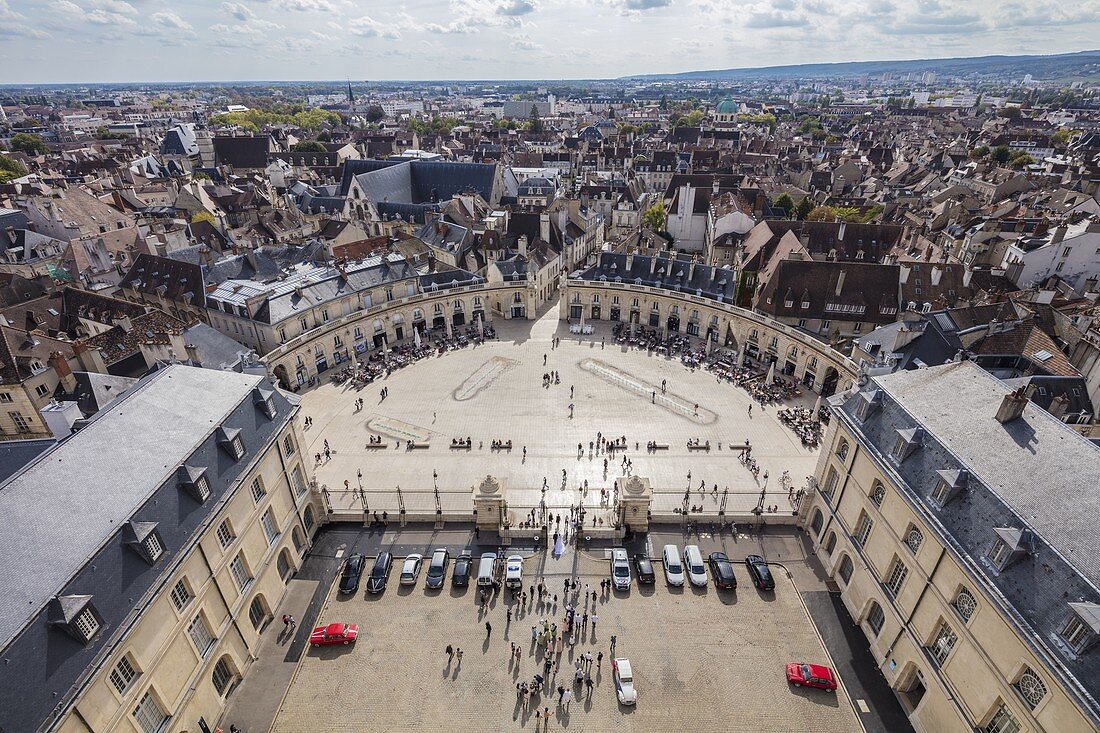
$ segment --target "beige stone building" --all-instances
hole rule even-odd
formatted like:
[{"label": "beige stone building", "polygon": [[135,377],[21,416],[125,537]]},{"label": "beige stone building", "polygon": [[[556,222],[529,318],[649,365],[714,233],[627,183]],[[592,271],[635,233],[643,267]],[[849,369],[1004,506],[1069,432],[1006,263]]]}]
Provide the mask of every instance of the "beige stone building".
[{"label": "beige stone building", "polygon": [[0,653],[9,663],[0,666],[0,728],[9,731],[63,731],[67,733],[172,733],[214,730],[231,693],[254,660],[260,632],[276,616],[287,582],[296,573],[319,522],[296,420],[298,408],[261,377],[172,365],[143,380],[82,429],[15,473],[0,488],[0,510],[5,515],[0,541],[5,563],[0,572]]},{"label": "beige stone building", "polygon": [[833,398],[831,421],[816,474],[816,486],[804,498],[799,512],[819,558],[839,586],[845,607],[867,636],[873,656],[918,731],[941,733],[953,731],[1077,733],[1096,730],[1100,720],[1100,651],[1095,643],[1100,636],[1100,536],[1094,520],[1100,507],[1100,449],[973,363],[966,361],[872,378],[855,392]]}]

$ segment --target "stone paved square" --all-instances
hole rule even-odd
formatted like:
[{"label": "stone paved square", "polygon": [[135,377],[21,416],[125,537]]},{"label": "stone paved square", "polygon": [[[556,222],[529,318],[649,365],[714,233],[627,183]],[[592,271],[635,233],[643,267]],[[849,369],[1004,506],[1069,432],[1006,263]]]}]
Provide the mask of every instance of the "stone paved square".
[{"label": "stone paved square", "polygon": [[[348,598],[331,594],[318,622],[344,621],[360,624],[363,634],[356,646],[310,650],[304,657],[274,726],[273,733],[315,733],[319,731],[526,731],[571,729],[578,731],[857,731],[859,726],[845,690],[832,693],[789,687],[784,676],[785,661],[830,662],[789,578],[776,567],[777,592],[763,595],[749,585],[743,566],[734,567],[741,587],[735,592],[688,588],[671,590],[659,579],[657,585],[599,599],[597,627],[572,649],[567,644],[551,689],[571,682],[574,656],[587,651],[606,653],[591,698],[583,694],[565,710],[558,707],[556,691],[541,697],[553,714],[549,721],[538,720],[517,704],[515,685],[541,669],[542,658],[532,653],[531,626],[544,617],[562,623],[562,580],[571,570],[596,590],[608,567],[601,553],[583,553],[554,560],[538,553],[523,563],[528,583],[541,571],[559,599],[558,608],[536,606],[515,614],[518,604],[498,596],[485,617],[480,617],[476,589],[426,591],[422,577],[415,588],[398,586],[400,563],[395,563],[389,586],[382,596],[366,596],[362,590]],[[634,709],[617,704],[608,655],[611,634],[618,637],[617,655],[632,660],[640,699]],[[449,643],[464,650],[462,663],[449,663],[444,649]],[[522,658],[518,666],[508,662],[511,641],[521,644]],[[492,623],[492,636],[486,640],[485,619]],[[510,625],[505,618],[509,607],[515,612]]]}]

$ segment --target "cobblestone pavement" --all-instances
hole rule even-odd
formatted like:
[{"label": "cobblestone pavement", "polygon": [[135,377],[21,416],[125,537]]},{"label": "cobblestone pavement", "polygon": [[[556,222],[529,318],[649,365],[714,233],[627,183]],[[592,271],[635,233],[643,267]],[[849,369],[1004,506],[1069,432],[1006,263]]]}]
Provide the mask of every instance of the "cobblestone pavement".
[{"label": "cobblestone pavement", "polygon": [[[330,597],[320,620],[359,623],[363,633],[356,646],[311,650],[303,660],[272,730],[276,733],[315,733],[319,731],[509,731],[513,730],[654,731],[860,731],[846,691],[832,693],[789,687],[783,675],[785,661],[830,662],[792,583],[779,571],[775,594],[762,594],[750,587],[742,565],[736,570],[741,587],[736,593],[706,589],[634,586],[629,594],[602,595],[595,607],[599,620],[576,646],[552,657],[561,667],[537,707],[550,707],[550,720],[534,718],[535,706],[526,709],[517,703],[515,685],[542,669],[542,658],[531,644],[531,626],[543,618],[561,624],[563,579],[572,572],[597,591],[608,567],[602,553],[567,555],[556,560],[541,553],[523,563],[527,583],[542,575],[559,604],[520,606],[500,595],[483,617],[479,612],[476,590],[425,591],[422,578],[413,589],[397,585],[398,568],[393,571],[389,588],[380,596]],[[591,697],[582,692],[567,708],[558,706],[557,684],[571,687],[573,660],[585,651],[604,652],[603,666],[592,671],[595,684]],[[617,704],[610,665],[610,635],[617,635],[616,655],[632,660],[639,697],[636,708]],[[447,644],[463,649],[461,662],[447,660]],[[521,645],[521,661],[509,662],[510,642]],[[487,639],[485,621],[493,625]]]},{"label": "cobblestone pavement", "polygon": [[[371,509],[395,508],[395,488],[429,497],[438,486],[445,510],[469,502],[469,489],[489,472],[504,479],[511,506],[536,506],[545,479],[548,486],[547,502],[552,506],[599,503],[599,488],[611,488],[616,477],[624,474],[621,452],[609,457],[588,451],[600,431],[606,436],[626,436],[633,473],[650,478],[656,494],[655,505],[679,505],[690,482],[693,501],[716,511],[722,491],[729,486],[728,514],[747,513],[759,502],[765,471],[770,475],[765,502],[789,511],[788,492],[779,487],[779,475],[787,469],[798,487],[815,468],[817,452],[805,449],[793,433],[776,419],[777,406],[755,406],[750,417],[748,393],[701,370],[689,370],[678,360],[612,345],[609,324],[600,323],[594,336],[570,336],[553,307],[536,321],[496,321],[499,340],[417,362],[357,391],[345,385],[327,383],[302,394],[303,414],[313,417],[313,426],[306,431],[309,455],[323,453],[325,439],[334,453],[316,469],[318,481],[328,487],[335,506],[360,509],[358,471]],[[753,456],[761,465],[760,478],[755,480],[728,445],[751,440]],[[406,451],[394,436],[407,434],[429,438],[427,449]],[[450,449],[451,438],[470,436],[474,442],[471,451]],[[512,452],[490,452],[493,439],[513,440]],[[697,438],[715,447],[710,451],[687,451],[687,440]],[[560,372],[560,384],[543,388],[542,375],[553,370]],[[369,435],[384,435],[385,448],[365,448]],[[650,439],[670,446],[650,455],[644,446]],[[657,398],[637,391],[638,384],[658,386]],[[632,388],[609,382],[608,373],[630,381]],[[798,403],[812,405],[817,395],[807,391]],[[668,398],[659,400],[661,380],[667,381]],[[367,404],[357,413],[352,403],[361,396]],[[550,347],[554,334],[562,337],[560,347]],[[381,388],[389,388],[389,398],[380,401]],[[580,490],[586,480],[591,488],[584,498]],[[700,481],[705,482],[707,494],[698,495]],[[342,493],[345,480],[353,491]]]}]

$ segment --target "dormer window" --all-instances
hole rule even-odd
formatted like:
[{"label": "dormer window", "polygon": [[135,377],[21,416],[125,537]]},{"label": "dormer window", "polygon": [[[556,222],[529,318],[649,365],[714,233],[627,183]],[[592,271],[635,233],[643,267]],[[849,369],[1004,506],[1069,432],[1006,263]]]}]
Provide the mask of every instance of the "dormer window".
[{"label": "dormer window", "polygon": [[228,454],[236,460],[239,460],[244,457],[245,451],[240,429],[236,428],[225,428],[224,426],[218,429],[218,444]]},{"label": "dormer window", "polygon": [[1031,554],[1034,550],[1034,538],[1030,530],[1011,528],[995,528],[995,532],[997,536],[994,542],[986,554],[986,558],[994,567],[998,571],[1003,571],[1013,563],[1025,555]]},{"label": "dormer window", "polygon": [[942,507],[952,500],[959,492],[966,488],[969,477],[967,470],[941,470],[936,472],[940,478],[931,494],[931,499]]},{"label": "dormer window", "polygon": [[269,419],[273,419],[276,415],[276,409],[274,401],[274,390],[261,387],[258,387],[253,390],[253,402]]},{"label": "dormer window", "polygon": [[882,394],[880,390],[873,390],[859,395],[859,403],[856,409],[856,418],[863,422],[874,410],[881,406],[882,400]]},{"label": "dormer window", "polygon": [[1100,637],[1100,604],[1084,602],[1069,603],[1071,615],[1059,633],[1061,639],[1071,651],[1077,654],[1083,653],[1095,644]]},{"label": "dormer window", "polygon": [[157,524],[153,522],[142,522],[130,521],[123,527],[123,542],[134,550],[150,565],[154,564],[164,552],[164,546],[157,531]]},{"label": "dormer window", "polygon": [[56,596],[51,602],[47,614],[49,624],[61,628],[82,643],[87,643],[95,636],[102,626],[102,622],[91,602],[92,596],[87,595]]},{"label": "dormer window", "polygon": [[206,474],[206,468],[183,465],[179,467],[177,474],[180,487],[190,493],[195,500],[202,503],[210,496],[211,490]]},{"label": "dormer window", "polygon": [[892,453],[892,457],[899,463],[905,460],[915,450],[920,447],[924,432],[920,427],[897,431],[897,438]]}]

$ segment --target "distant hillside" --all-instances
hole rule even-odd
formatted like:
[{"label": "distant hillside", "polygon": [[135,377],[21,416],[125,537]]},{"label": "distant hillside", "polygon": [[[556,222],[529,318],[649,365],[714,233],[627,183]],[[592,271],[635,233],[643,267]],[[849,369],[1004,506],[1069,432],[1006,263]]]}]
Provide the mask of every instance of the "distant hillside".
[{"label": "distant hillside", "polygon": [[1021,76],[1030,73],[1037,79],[1077,75],[1088,75],[1100,73],[1100,49],[1067,54],[963,57],[956,58],[807,64],[686,72],[670,74],[651,74],[631,76],[623,78],[652,80],[665,79],[733,80],[822,77],[846,77],[888,73],[933,72],[943,75],[991,74],[1009,76]]}]

